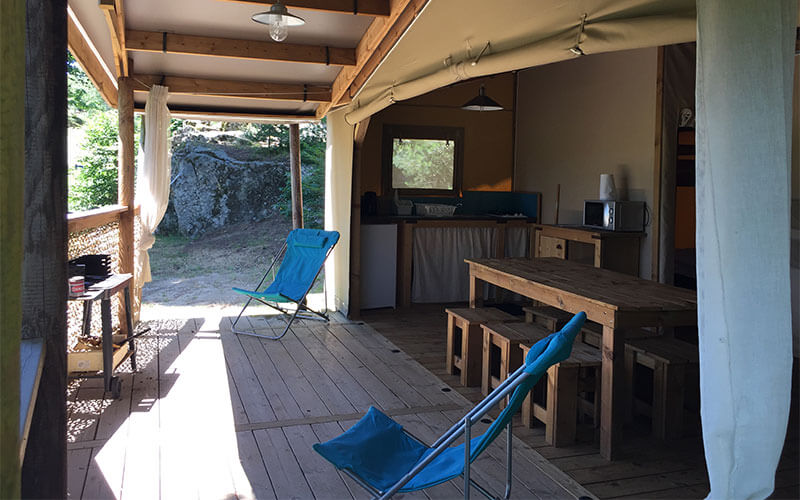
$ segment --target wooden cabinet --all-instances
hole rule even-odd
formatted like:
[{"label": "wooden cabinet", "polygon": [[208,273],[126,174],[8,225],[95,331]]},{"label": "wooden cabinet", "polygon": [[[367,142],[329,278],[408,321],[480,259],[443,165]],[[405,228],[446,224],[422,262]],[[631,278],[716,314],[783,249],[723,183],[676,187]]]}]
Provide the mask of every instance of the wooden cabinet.
[{"label": "wooden cabinet", "polygon": [[645,233],[637,232],[620,232],[596,230],[577,226],[559,226],[539,224],[535,224],[531,237],[531,245],[534,257],[552,257],[579,262],[632,275],[639,276],[640,242]]}]

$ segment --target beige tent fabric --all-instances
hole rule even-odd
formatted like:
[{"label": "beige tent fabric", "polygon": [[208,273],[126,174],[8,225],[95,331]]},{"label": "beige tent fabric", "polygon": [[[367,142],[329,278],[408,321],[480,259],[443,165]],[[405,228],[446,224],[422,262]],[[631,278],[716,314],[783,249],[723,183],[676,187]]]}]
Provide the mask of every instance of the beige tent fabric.
[{"label": "beige tent fabric", "polygon": [[[551,63],[577,57],[570,49],[576,45],[583,14],[587,15],[584,31],[580,38],[580,47],[586,55],[612,51],[656,46],[695,40],[696,21],[694,2],[679,1],[663,2],[639,0],[594,2],[576,1],[550,2],[503,2],[491,5],[493,9],[508,9],[505,19],[486,21],[487,29],[480,24],[488,17],[474,14],[487,7],[485,2],[463,1],[454,6],[452,1],[440,0],[429,5],[347,108],[346,122],[354,124],[396,102],[414,97],[462,80]],[[487,41],[491,46],[482,57],[476,57]],[[455,27],[445,34],[439,33],[443,25]],[[527,27],[527,32],[518,32],[521,26]],[[515,23],[509,24],[508,19],[517,19]],[[533,24],[525,25],[526,18]]]},{"label": "beige tent fabric", "polygon": [[339,231],[340,238],[332,254],[327,260],[325,266],[325,277],[328,294],[328,308],[347,314],[349,305],[350,231],[353,148],[354,128],[345,122],[343,112],[337,111],[327,114],[327,139],[325,185],[325,229]]}]

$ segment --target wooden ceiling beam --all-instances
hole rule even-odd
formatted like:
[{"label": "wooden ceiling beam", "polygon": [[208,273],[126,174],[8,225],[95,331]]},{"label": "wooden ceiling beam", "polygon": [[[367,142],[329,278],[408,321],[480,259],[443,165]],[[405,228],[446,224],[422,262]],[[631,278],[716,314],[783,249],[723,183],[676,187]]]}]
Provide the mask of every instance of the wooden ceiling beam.
[{"label": "wooden ceiling beam", "polygon": [[356,66],[343,68],[332,85],[332,98],[329,104],[320,105],[317,110],[317,117],[322,118],[335,105],[347,102],[361,87],[410,25],[421,10],[427,4],[428,0],[392,0],[390,17],[374,19],[355,49],[356,59]]},{"label": "wooden ceiling beam", "polygon": [[147,75],[133,75],[134,92],[149,92],[151,85],[158,84],[168,86],[170,94],[189,95],[268,100],[283,100],[318,103],[330,103],[331,93],[330,87],[313,85],[270,83],[224,80],[218,80],[173,76]]},{"label": "wooden ceiling beam", "polygon": [[108,105],[112,107],[117,107],[117,89],[116,82],[110,70],[102,59],[83,28],[80,24],[71,8],[67,7],[68,48]]},{"label": "wooden ceiling beam", "polygon": [[[225,109],[221,109],[217,108],[205,110],[194,107],[188,107],[168,105],[171,115],[177,118],[200,120],[235,121],[248,122],[268,122],[297,123],[314,122],[318,121],[314,115],[296,114],[289,113],[283,114],[271,111],[262,113],[257,110]],[[137,113],[145,113],[145,107],[137,105],[133,110]]]},{"label": "wooden ceiling beam", "polygon": [[124,20],[120,21],[121,16],[120,11],[122,4],[122,0],[99,0],[99,6],[103,13],[108,26],[112,45],[112,49],[114,56],[115,68],[117,77],[128,76],[129,72],[127,54],[124,41]]},{"label": "wooden ceiling beam", "polygon": [[252,40],[242,40],[148,31],[127,30],[126,35],[127,50],[136,51],[159,52],[245,59],[249,59],[351,66],[356,64],[356,49],[280,43]]},{"label": "wooden ceiling beam", "polygon": [[[390,15],[390,0],[287,0],[282,3],[288,8],[343,13],[370,16],[378,16],[385,17]],[[267,8],[276,2],[265,0],[220,0],[223,1],[262,5]]]}]

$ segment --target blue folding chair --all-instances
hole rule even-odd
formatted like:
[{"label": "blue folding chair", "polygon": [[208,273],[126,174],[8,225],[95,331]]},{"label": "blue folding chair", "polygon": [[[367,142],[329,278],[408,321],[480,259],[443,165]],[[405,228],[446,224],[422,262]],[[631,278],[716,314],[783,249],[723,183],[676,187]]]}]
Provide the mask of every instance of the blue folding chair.
[{"label": "blue folding chair", "polygon": [[[399,492],[409,492],[428,488],[460,476],[464,477],[464,498],[469,499],[470,484],[489,499],[497,498],[470,477],[470,465],[505,428],[507,432],[507,473],[504,499],[510,497],[512,477],[512,417],[518,411],[526,396],[549,367],[568,358],[574,341],[586,318],[585,313],[579,312],[561,330],[539,341],[531,347],[524,364],[464,417],[429,447],[406,431],[389,417],[373,407],[368,410],[367,414],[345,433],[329,441],[312,445],[316,451],[335,466],[350,476],[377,498],[386,499]],[[510,402],[483,435],[471,438],[471,427],[511,393]],[[464,443],[454,447],[449,446],[464,435]]]},{"label": "blue folding chair", "polygon": [[[306,303],[306,298],[329,255],[340,238],[339,232],[307,229],[294,229],[288,236],[286,241],[275,256],[266,272],[253,291],[234,287],[233,291],[248,296],[248,300],[234,322],[232,329],[233,333],[251,335],[276,340],[282,338],[288,331],[293,321],[299,314],[300,318],[329,320],[328,314],[310,309]],[[280,335],[272,336],[240,329],[236,326],[253,299],[283,313],[284,318],[288,317],[286,327]],[[259,291],[279,261],[280,266],[271,283],[263,291]],[[282,304],[295,304],[294,310],[285,308]]]}]

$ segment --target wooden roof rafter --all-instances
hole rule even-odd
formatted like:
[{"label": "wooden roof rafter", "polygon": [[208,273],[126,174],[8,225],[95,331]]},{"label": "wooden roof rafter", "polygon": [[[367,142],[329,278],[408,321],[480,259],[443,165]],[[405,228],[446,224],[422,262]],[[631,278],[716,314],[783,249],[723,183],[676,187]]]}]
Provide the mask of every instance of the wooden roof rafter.
[{"label": "wooden roof rafter", "polygon": [[385,18],[376,18],[371,24],[355,49],[356,55],[356,66],[343,68],[332,84],[332,98],[329,104],[320,105],[317,110],[317,117],[322,119],[333,106],[346,103],[355,95],[386,55],[400,38],[429,0],[393,0],[391,4],[391,14]]},{"label": "wooden roof rafter", "polygon": [[353,66],[357,63],[355,49],[309,45],[270,42],[259,40],[244,40],[148,31],[126,30],[126,50],[137,51],[222,57],[231,58],[279,61],[346,66]]},{"label": "wooden roof rafter", "polygon": [[284,100],[317,103],[323,103],[330,102],[331,91],[330,87],[317,85],[273,83],[242,81],[205,79],[175,76],[143,75],[136,74],[131,76],[134,83],[134,92],[148,92],[154,83],[167,86],[170,94],[181,95],[202,95],[206,96],[269,100]]},{"label": "wooden roof rafter", "polygon": [[67,22],[68,44],[69,50],[98,90],[103,98],[109,106],[116,107],[117,103],[117,83],[111,71],[107,66],[70,7],[67,7]]},{"label": "wooden roof rafter", "polygon": [[[357,15],[386,17],[390,15],[390,0],[286,0],[281,2],[288,8],[344,13]],[[265,0],[219,0],[222,1],[263,5],[267,8],[276,2]]]},{"label": "wooden roof rafter", "polygon": [[[224,121],[262,122],[303,123],[318,122],[318,120],[314,114],[282,113],[266,112],[259,110],[233,109],[224,109],[216,108],[204,110],[195,106],[188,107],[180,105],[170,105],[168,107],[172,117],[197,120]],[[134,108],[135,113],[145,113],[145,105],[136,105]]]},{"label": "wooden roof rafter", "polygon": [[116,73],[117,77],[129,76],[128,58],[126,48],[124,12],[123,11],[123,0],[99,0],[99,6],[103,12],[108,26],[112,44]]}]

